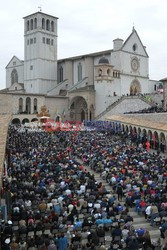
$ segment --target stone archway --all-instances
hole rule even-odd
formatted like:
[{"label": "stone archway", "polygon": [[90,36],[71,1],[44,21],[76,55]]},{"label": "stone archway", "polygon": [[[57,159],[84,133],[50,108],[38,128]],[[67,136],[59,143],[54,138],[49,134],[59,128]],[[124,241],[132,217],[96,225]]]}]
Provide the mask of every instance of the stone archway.
[{"label": "stone archway", "polygon": [[70,117],[72,121],[78,121],[89,120],[88,113],[88,105],[86,101],[83,97],[79,96],[75,97],[74,97],[71,102],[70,107]]},{"label": "stone archway", "polygon": [[26,114],[31,114],[31,99],[32,98],[28,97],[26,99]]},{"label": "stone archway", "polygon": [[166,144],[165,135],[162,131],[160,134],[160,149],[162,153],[163,151],[163,154],[166,149]]},{"label": "stone archway", "polygon": [[39,120],[36,118],[34,118],[30,121],[33,122],[37,122]]},{"label": "stone archway", "polygon": [[17,125],[21,124],[20,119],[16,118],[15,117],[12,121],[12,124]]},{"label": "stone archway", "polygon": [[23,126],[25,123],[29,123],[29,119],[28,118],[24,118],[22,121]]},{"label": "stone archway", "polygon": [[154,131],[152,138],[153,142],[153,148],[157,150],[159,149],[159,137],[157,131]]},{"label": "stone archway", "polygon": [[141,86],[139,81],[137,80],[135,80],[131,83],[130,88],[130,95],[136,95],[140,93],[141,93]]}]

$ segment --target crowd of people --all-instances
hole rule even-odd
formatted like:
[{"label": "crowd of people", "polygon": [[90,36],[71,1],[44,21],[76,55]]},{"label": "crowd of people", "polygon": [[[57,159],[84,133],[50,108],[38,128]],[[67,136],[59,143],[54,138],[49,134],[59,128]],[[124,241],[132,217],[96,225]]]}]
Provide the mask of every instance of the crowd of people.
[{"label": "crowd of people", "polygon": [[136,111],[125,112],[124,114],[136,114],[151,113],[158,113],[167,112],[164,108],[157,105],[154,105],[154,106],[140,110]]},{"label": "crowd of people", "polygon": [[[149,222],[151,226],[156,226],[158,221],[161,232],[161,238],[166,239],[167,225],[166,217],[167,213],[167,183],[167,159],[158,154],[152,154],[143,148],[142,144],[137,145],[130,141],[126,133],[115,133],[111,131],[72,131],[64,132],[58,131],[51,133],[40,131],[22,131],[12,126],[9,130],[7,149],[8,153],[8,166],[7,173],[3,179],[2,198],[6,199],[8,218],[1,222],[2,249],[42,250],[93,249],[101,250],[108,249],[156,249],[151,240],[149,231],[144,228],[134,229],[133,220],[129,210],[133,207],[136,213],[143,215]],[[88,166],[94,171],[99,173],[102,179],[109,183],[112,191],[108,190],[102,182],[98,182],[92,172],[87,170],[84,166]]]}]

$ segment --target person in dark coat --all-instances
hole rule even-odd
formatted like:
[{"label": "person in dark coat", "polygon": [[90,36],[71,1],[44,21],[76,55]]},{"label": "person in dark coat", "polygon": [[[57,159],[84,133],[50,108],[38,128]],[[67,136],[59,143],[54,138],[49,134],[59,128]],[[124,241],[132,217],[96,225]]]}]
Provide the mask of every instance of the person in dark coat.
[{"label": "person in dark coat", "polygon": [[121,185],[119,184],[117,188],[118,201],[122,201],[123,193],[123,189]]}]

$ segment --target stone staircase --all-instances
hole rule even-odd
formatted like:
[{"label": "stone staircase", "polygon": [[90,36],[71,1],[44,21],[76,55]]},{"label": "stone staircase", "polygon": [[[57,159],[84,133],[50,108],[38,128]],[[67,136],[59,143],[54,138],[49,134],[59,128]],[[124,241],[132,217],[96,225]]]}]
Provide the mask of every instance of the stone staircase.
[{"label": "stone staircase", "polygon": [[[134,208],[130,208],[130,215],[134,218],[133,225],[135,229],[142,228],[143,228],[149,231],[151,237],[151,240],[157,241],[160,237],[160,233],[159,226],[160,225],[152,227],[148,221],[147,222],[143,215],[138,215],[134,210]],[[113,192],[112,187],[103,179],[102,178],[99,173],[97,173],[90,168],[89,166],[85,165],[84,164],[85,169],[91,173],[92,174],[94,174],[95,178],[99,184],[100,181],[106,187],[107,191]],[[81,163],[83,166],[83,162],[81,160],[77,159],[77,161]],[[124,204],[124,201],[120,202],[123,204]]]},{"label": "stone staircase", "polygon": [[85,87],[88,81],[88,77],[84,77],[83,79],[78,82],[78,83],[73,86],[68,90],[69,92],[77,89],[83,87]]},{"label": "stone staircase", "polygon": [[125,96],[121,96],[123,97],[119,97],[121,98],[119,99],[107,107],[106,110],[105,110],[101,113],[95,117],[95,121],[100,119],[102,117],[108,112],[120,103],[125,99]]},{"label": "stone staircase", "polygon": [[130,100],[135,99],[139,99],[151,106],[152,106],[152,102],[151,102],[148,100],[143,96],[121,96],[120,99],[119,99],[107,107],[106,110],[105,110],[95,117],[95,121],[99,120],[101,118],[114,108],[118,105],[123,101],[127,99],[128,101],[128,99]]}]

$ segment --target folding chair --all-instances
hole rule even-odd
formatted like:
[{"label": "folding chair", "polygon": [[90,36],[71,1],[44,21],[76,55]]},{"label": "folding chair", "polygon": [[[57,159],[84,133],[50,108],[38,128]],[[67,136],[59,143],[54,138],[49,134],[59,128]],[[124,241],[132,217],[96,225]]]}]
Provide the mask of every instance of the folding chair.
[{"label": "folding chair", "polygon": [[99,237],[99,241],[100,243],[104,243],[105,241],[105,237]]},{"label": "folding chair", "polygon": [[36,235],[39,236],[43,235],[42,234],[42,230],[38,230],[40,231],[36,231]]},{"label": "folding chair", "polygon": [[105,236],[105,243],[106,245],[110,245],[110,244],[112,241],[112,237],[110,236]]},{"label": "folding chair", "polygon": [[34,231],[30,231],[29,233],[28,231],[28,237],[30,237],[34,236]]}]

